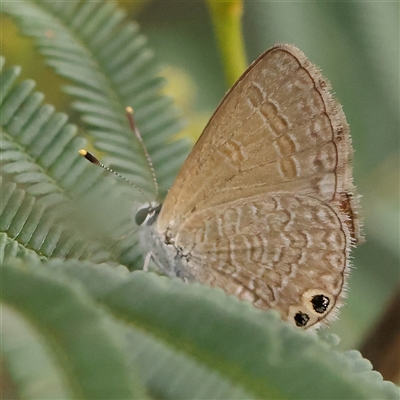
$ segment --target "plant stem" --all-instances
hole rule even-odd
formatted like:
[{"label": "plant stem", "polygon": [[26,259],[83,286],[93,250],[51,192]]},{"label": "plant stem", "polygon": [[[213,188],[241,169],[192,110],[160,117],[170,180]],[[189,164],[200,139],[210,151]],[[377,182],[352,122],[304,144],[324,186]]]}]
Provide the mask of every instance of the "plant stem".
[{"label": "plant stem", "polygon": [[222,59],[223,66],[228,86],[232,86],[247,67],[244,42],[243,37],[241,19],[243,12],[243,1],[239,0],[224,1],[224,2],[209,0],[207,2],[215,32]]}]

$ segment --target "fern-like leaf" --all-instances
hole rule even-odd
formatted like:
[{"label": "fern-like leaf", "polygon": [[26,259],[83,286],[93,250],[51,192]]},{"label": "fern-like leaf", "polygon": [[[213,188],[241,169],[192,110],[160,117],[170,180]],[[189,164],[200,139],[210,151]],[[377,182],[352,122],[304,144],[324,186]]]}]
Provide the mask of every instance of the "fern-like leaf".
[{"label": "fern-like leaf", "polygon": [[[88,258],[95,262],[108,261],[115,262],[120,256],[120,247],[110,252],[110,243],[113,243],[112,234],[119,225],[126,225],[129,232],[132,225],[129,213],[131,192],[129,198],[121,193],[122,188],[117,186],[115,180],[104,179],[102,171],[91,166],[77,154],[77,150],[85,144],[85,140],[76,135],[76,126],[69,124],[66,115],[54,112],[54,106],[42,104],[43,94],[32,91],[36,83],[30,80],[16,84],[20,71],[18,66],[1,71],[2,93],[0,108],[2,118],[1,123],[0,160],[2,172],[1,187],[0,229],[12,239],[41,256],[65,258]],[[122,256],[126,263],[132,266],[139,256],[135,238],[130,235],[130,246]],[[103,215],[109,215],[109,225],[103,226],[102,235],[93,235],[100,226],[94,222],[99,219],[101,206]],[[121,202],[125,197],[125,208]]]},{"label": "fern-like leaf", "polygon": [[156,74],[152,51],[147,48],[145,38],[139,32],[137,25],[125,21],[124,13],[112,2],[44,2],[23,1],[4,4],[3,10],[11,16],[17,19],[24,33],[34,37],[47,61],[59,74],[71,80],[75,84],[67,87],[67,91],[77,99],[73,105],[80,113],[89,126],[89,133],[92,137],[94,146],[107,154],[106,162],[115,169],[123,173],[148,193],[154,193],[149,165],[139,143],[129,128],[123,111],[128,104],[134,108],[136,120],[155,167],[156,173],[161,188],[164,193],[170,185],[188,151],[188,146],[185,141],[175,142],[167,140],[181,128],[182,123],[170,101],[160,95],[161,80]]},{"label": "fern-like leaf", "polygon": [[[112,2],[55,2],[23,1],[4,4],[3,11],[16,19],[25,34],[32,36],[36,39],[39,49],[56,72],[74,82],[65,89],[77,99],[73,104],[89,127],[88,133],[91,137],[91,143],[106,154],[104,162],[126,176],[144,191],[151,200],[154,196],[154,188],[148,163],[141,147],[128,125],[124,113],[125,105],[133,106],[136,120],[153,162],[162,194],[170,186],[188,150],[188,142],[168,140],[183,125],[169,99],[160,95],[162,80],[156,76],[152,53],[146,46],[146,39],[139,32],[137,25],[125,21],[124,13]],[[46,165],[52,164],[51,175],[60,185],[61,194],[54,194],[55,187],[43,177],[43,182],[37,185],[32,183],[39,179],[39,172],[29,159],[10,160],[8,168],[12,171],[33,172],[20,176],[21,182],[31,183],[33,187],[25,188],[29,193],[46,197],[44,201],[54,206],[61,202],[61,195],[77,194],[77,187],[87,191],[89,185],[79,185],[79,181],[86,182],[84,166],[72,156],[82,145],[81,139],[74,137],[68,143],[68,136],[74,136],[74,132],[66,130],[65,134],[55,133],[63,117],[48,106],[37,108],[42,99],[38,93],[24,101],[24,107],[31,110],[32,116],[24,115],[28,121],[21,122],[21,116],[10,117],[18,106],[17,102],[10,102],[6,123],[12,134],[17,135],[21,143],[31,146],[34,158],[40,156]],[[133,268],[140,256],[135,235],[129,234],[130,214],[128,209],[123,223],[113,225],[126,227],[115,233],[113,239],[105,240],[108,245],[123,237],[116,245],[116,252],[119,261]],[[18,91],[19,102],[30,91],[26,88]],[[42,127],[45,132],[41,140],[35,137]],[[131,199],[146,200],[136,194]],[[116,203],[114,210],[121,209]],[[11,164],[19,160],[18,166]],[[14,158],[22,154],[14,153]]]}]

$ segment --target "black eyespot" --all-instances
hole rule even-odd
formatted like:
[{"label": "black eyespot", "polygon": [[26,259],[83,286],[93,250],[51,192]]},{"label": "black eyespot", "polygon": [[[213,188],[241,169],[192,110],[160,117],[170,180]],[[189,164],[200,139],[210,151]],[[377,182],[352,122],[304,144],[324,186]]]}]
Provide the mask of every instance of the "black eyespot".
[{"label": "black eyespot", "polygon": [[316,312],[322,314],[327,310],[330,303],[330,301],[328,297],[321,294],[319,295],[314,295],[311,301],[313,307]]},{"label": "black eyespot", "polygon": [[147,208],[142,208],[138,210],[135,216],[135,221],[138,226],[142,225],[143,223],[146,219],[148,215],[151,210],[151,207],[145,207]]},{"label": "black eyespot", "polygon": [[295,314],[294,319],[297,327],[305,327],[307,324],[310,318],[308,315],[299,311]]}]

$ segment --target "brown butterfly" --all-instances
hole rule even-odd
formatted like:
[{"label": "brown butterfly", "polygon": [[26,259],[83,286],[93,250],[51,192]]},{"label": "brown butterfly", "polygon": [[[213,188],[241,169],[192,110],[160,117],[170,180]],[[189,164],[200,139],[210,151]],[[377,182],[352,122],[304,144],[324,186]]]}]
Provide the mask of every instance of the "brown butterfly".
[{"label": "brown butterfly", "polygon": [[168,275],[181,277],[186,282],[198,281],[250,301],[260,309],[277,309],[283,318],[300,327],[309,328],[334,316],[344,292],[349,266],[349,249],[361,239],[357,199],[354,193],[351,164],[352,150],[349,128],[341,106],[331,95],[329,83],[301,51],[291,45],[277,45],[264,53],[252,64],[225,96],[183,165],[163,204],[150,203],[138,211],[136,221],[141,227],[141,242],[161,270]]}]

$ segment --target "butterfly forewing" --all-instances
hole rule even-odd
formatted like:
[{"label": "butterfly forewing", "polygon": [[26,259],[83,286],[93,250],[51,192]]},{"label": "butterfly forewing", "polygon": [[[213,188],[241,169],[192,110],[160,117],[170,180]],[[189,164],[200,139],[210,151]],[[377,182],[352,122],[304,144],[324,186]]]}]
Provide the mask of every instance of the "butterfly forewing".
[{"label": "butterfly forewing", "polygon": [[231,198],[248,197],[259,193],[285,191],[312,193],[328,201],[334,200],[338,193],[352,189],[351,172],[347,173],[350,146],[348,126],[339,104],[333,100],[327,89],[327,83],[319,72],[297,48],[285,45],[270,49],[251,65],[249,69],[226,95],[184,164],[166,199],[159,220],[159,226],[162,231],[168,226],[177,225],[190,213],[215,205],[224,203]]}]

